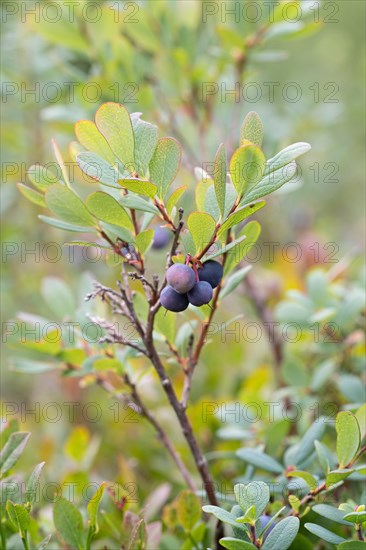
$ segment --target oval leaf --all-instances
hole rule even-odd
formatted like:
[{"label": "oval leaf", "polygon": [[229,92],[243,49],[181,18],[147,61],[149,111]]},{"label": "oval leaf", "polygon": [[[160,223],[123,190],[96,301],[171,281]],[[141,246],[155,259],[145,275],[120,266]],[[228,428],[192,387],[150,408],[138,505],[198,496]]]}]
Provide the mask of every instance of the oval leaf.
[{"label": "oval leaf", "polygon": [[157,193],[157,187],[152,183],[148,181],[137,179],[122,179],[118,180],[118,184],[127,189],[135,193],[153,198],[154,198]]},{"label": "oval leaf", "polygon": [[230,172],[233,183],[239,197],[243,196],[245,192],[251,189],[262,179],[265,166],[265,158],[263,152],[257,147],[253,145],[247,145],[236,150],[233,155],[230,162]]},{"label": "oval leaf", "polygon": [[97,191],[87,198],[86,204],[90,212],[98,219],[105,222],[126,228],[133,231],[133,224],[131,219],[122,206],[111,196],[106,193],[99,191]]},{"label": "oval leaf", "polygon": [[95,117],[96,126],[106,140],[109,146],[113,152],[121,162],[126,170],[132,173],[136,170],[135,163],[134,152],[135,146],[133,129],[129,113],[125,107],[118,103],[109,102],[103,104],[97,111]]},{"label": "oval leaf", "polygon": [[357,419],[350,411],[342,411],[337,416],[336,421],[337,441],[336,450],[340,468],[343,468],[349,464],[354,458],[360,446],[360,431]]},{"label": "oval leaf", "polygon": [[225,148],[223,144],[221,144],[216,154],[214,164],[214,186],[218,205],[222,216],[224,216],[225,210],[226,186],[227,161],[226,156],[226,152]]},{"label": "oval leaf", "polygon": [[56,184],[47,189],[45,196],[47,207],[54,213],[66,222],[88,226],[95,226],[95,221],[80,198],[71,190],[61,185]]},{"label": "oval leaf", "polygon": [[53,517],[55,526],[64,540],[68,544],[74,549],[79,549],[83,547],[83,522],[81,513],[75,505],[61,496],[55,503],[53,509]]},{"label": "oval leaf", "polygon": [[254,203],[240,209],[233,213],[223,224],[218,232],[218,236],[219,236],[230,228],[240,223],[255,212],[259,210],[265,206],[265,201],[259,201],[261,202]]},{"label": "oval leaf", "polygon": [[291,545],[297,534],[299,530],[300,523],[298,517],[288,517],[279,522],[274,528],[268,535],[262,547],[265,550],[287,550]]},{"label": "oval leaf", "polygon": [[240,144],[243,145],[244,141],[248,141],[252,143],[257,147],[261,148],[263,140],[263,125],[259,115],[253,111],[248,113],[243,122],[240,133]]},{"label": "oval leaf", "polygon": [[151,181],[157,186],[159,198],[163,199],[167,193],[179,170],[181,159],[181,146],[179,142],[173,138],[170,137],[160,138],[158,142],[149,166]]},{"label": "oval leaf", "polygon": [[100,132],[94,122],[87,120],[80,120],[75,125],[75,133],[79,143],[89,151],[95,153],[100,157],[112,165],[115,163],[115,156],[109,146],[104,136]]},{"label": "oval leaf", "polygon": [[216,227],[215,219],[210,215],[206,213],[200,212],[194,212],[189,215],[187,221],[187,225],[190,232],[196,248],[196,252],[199,253],[208,245],[212,238]]}]

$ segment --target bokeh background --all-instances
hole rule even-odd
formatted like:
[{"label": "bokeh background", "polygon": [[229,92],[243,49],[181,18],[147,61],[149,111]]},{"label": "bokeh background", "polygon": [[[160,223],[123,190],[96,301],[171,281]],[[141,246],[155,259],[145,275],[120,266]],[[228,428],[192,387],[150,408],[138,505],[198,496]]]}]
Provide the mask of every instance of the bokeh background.
[{"label": "bokeh background", "polygon": [[[113,287],[118,268],[109,267],[104,261],[88,262],[76,250],[73,262],[64,247],[59,261],[47,261],[47,244],[67,241],[68,236],[37,221],[39,209],[21,197],[14,184],[27,181],[26,170],[31,164],[54,162],[50,139],[55,138],[67,159],[69,143],[75,139],[73,125],[78,119],[91,118],[102,101],[122,101],[131,112],[141,111],[145,120],[160,125],[162,135],[171,135],[183,142],[184,160],[176,185],[188,184],[191,188],[185,203],[186,211],[193,209],[194,165],[211,162],[221,141],[232,150],[238,142],[240,125],[248,111],[255,110],[261,115],[265,128],[264,150],[268,158],[293,141],[308,141],[313,150],[301,160],[301,184],[291,192],[274,195],[265,211],[257,216],[263,227],[261,242],[279,242],[272,260],[265,245],[253,269],[258,284],[274,307],[290,288],[304,289],[304,272],[311,260],[292,263],[282,257],[283,246],[292,241],[300,243],[306,256],[318,243],[326,271],[334,266],[330,259],[350,261],[346,277],[359,279],[364,241],[364,149],[365,3],[357,0],[323,2],[318,13],[310,8],[315,2],[304,2],[310,23],[317,14],[320,23],[274,36],[252,50],[240,73],[242,39],[253,34],[266,20],[265,6],[258,0],[264,15],[257,23],[223,13],[235,2],[210,2],[218,12],[203,19],[204,2],[155,0],[151,2],[95,2],[83,13],[88,2],[79,2],[72,23],[63,9],[60,21],[55,7],[41,1],[42,12],[38,21],[30,12],[33,2],[3,3],[2,72],[2,108],[4,116],[1,146],[2,159],[3,323],[15,318],[20,311],[52,318],[52,306],[41,286],[44,276],[57,276],[70,285],[76,301],[81,301],[93,277]],[[2,359],[2,401],[41,412],[23,415],[23,426],[32,431],[31,452],[21,458],[23,467],[47,459],[47,478],[60,481],[85,480],[88,476],[133,481],[138,477],[142,501],[151,487],[166,479],[166,456],[151,430],[142,422],[114,422],[114,402],[97,387],[80,388],[77,378],[61,378],[57,372],[30,375],[12,370],[18,351],[5,335]],[[195,378],[191,416],[205,449],[220,448],[214,432],[221,424],[216,418],[202,424],[202,400],[265,399],[270,395],[273,376],[269,347],[264,334],[257,343],[217,337],[205,352]],[[242,312],[248,321],[258,319],[243,289],[223,304],[220,321]],[[175,425],[166,403],[147,378],[142,382],[151,404],[167,425]],[[45,419],[45,406],[51,402],[59,403],[64,413],[56,423]],[[89,421],[82,408],[85,403],[98,403],[103,413],[96,422]],[[152,270],[161,271],[165,251],[151,256]],[[209,95],[209,105],[201,100],[205,83],[214,83],[215,94]],[[75,179],[80,178],[80,192],[85,195],[93,190],[75,168]],[[238,103],[230,93],[239,77],[241,97]],[[77,402],[75,418],[71,422],[66,402]],[[234,467],[229,463],[224,474],[231,479]],[[185,446],[177,435],[178,448],[186,455]],[[80,443],[77,451],[69,440]],[[84,450],[93,441],[87,457]],[[177,473],[168,474],[172,482]]]}]

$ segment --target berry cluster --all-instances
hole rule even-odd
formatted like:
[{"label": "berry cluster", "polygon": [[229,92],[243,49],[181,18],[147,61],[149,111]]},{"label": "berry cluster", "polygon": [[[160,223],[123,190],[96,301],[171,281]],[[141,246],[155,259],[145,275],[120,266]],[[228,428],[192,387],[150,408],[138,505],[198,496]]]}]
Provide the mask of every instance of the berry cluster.
[{"label": "berry cluster", "polygon": [[208,304],[211,300],[213,295],[213,289],[219,285],[223,275],[223,268],[221,264],[213,260],[209,260],[203,264],[201,268],[192,267],[178,263],[171,266],[167,271],[166,276],[168,284],[161,293],[160,300],[161,304],[169,311],[178,312],[184,311],[188,307],[189,303],[198,307]]}]

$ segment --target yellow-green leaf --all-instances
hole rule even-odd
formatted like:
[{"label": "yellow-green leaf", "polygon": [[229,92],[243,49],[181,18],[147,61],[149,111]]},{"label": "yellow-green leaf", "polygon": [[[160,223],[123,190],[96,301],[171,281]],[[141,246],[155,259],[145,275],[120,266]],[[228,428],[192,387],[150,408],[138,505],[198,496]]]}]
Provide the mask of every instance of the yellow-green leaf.
[{"label": "yellow-green leaf", "polygon": [[349,464],[354,458],[360,446],[360,430],[357,419],[350,411],[342,411],[337,415],[336,422],[337,439],[336,450],[340,468],[343,468]]},{"label": "yellow-green leaf", "polygon": [[99,528],[97,520],[98,508],[104,492],[106,486],[106,482],[103,482],[98,488],[94,494],[91,498],[87,506],[87,510],[89,518],[89,524],[95,534],[98,533]]},{"label": "yellow-green leaf", "polygon": [[210,215],[206,213],[200,212],[194,212],[189,215],[187,222],[187,225],[190,232],[196,248],[196,252],[199,253],[208,245],[212,238],[216,227],[215,219]]},{"label": "yellow-green leaf", "polygon": [[110,148],[122,163],[125,169],[132,173],[136,170],[134,155],[134,150],[135,146],[133,129],[129,113],[125,107],[119,103],[107,102],[102,105],[97,111],[95,117],[96,126],[106,140]]},{"label": "yellow-green leaf", "polygon": [[195,524],[200,520],[201,516],[201,507],[200,502],[197,496],[193,492],[186,490],[181,492],[178,498],[177,511],[178,516],[178,520],[185,530],[187,532],[191,532]]},{"label": "yellow-green leaf", "polygon": [[233,213],[223,224],[218,233],[218,237],[230,228],[240,223],[255,212],[259,210],[264,207],[266,201],[259,201],[261,202],[254,203],[240,209]]},{"label": "yellow-green leaf", "polygon": [[67,187],[57,184],[53,184],[46,192],[45,197],[47,206],[51,211],[57,215],[63,220],[72,224],[77,224],[85,226],[95,226],[95,221],[80,198],[72,191]]},{"label": "yellow-green leaf", "polygon": [[132,192],[153,198],[154,198],[157,193],[157,186],[152,183],[151,182],[135,178],[131,179],[122,179],[118,180],[118,184]]},{"label": "yellow-green leaf", "polygon": [[263,152],[257,147],[253,145],[246,145],[236,150],[233,155],[230,162],[230,172],[233,183],[239,196],[242,197],[246,191],[252,188],[262,179],[265,167],[265,158]]},{"label": "yellow-green leaf", "polygon": [[139,233],[136,237],[136,244],[139,252],[140,252],[143,256],[146,252],[150,247],[153,241],[154,235],[154,229],[149,229]]},{"label": "yellow-green leaf", "polygon": [[166,203],[166,209],[169,214],[170,214],[173,208],[187,189],[187,186],[183,186],[178,188],[171,194]]},{"label": "yellow-green leaf", "polygon": [[75,125],[75,133],[79,143],[89,151],[96,153],[97,155],[106,160],[109,164],[114,165],[116,159],[104,136],[100,132],[94,122],[87,120],[80,120]]},{"label": "yellow-green leaf", "polygon": [[179,170],[181,159],[181,146],[179,142],[173,138],[170,137],[160,138],[158,142],[149,166],[151,181],[157,186],[159,198],[163,199],[167,193]]},{"label": "yellow-green leaf", "polygon": [[214,164],[214,182],[215,192],[217,200],[218,205],[222,216],[224,216],[225,210],[226,184],[227,163],[225,146],[221,144],[216,154]]},{"label": "yellow-green leaf", "polygon": [[42,194],[27,186],[21,183],[18,183],[17,186],[18,189],[22,194],[24,196],[31,202],[39,206],[46,207],[46,206],[43,195]]},{"label": "yellow-green leaf", "polygon": [[240,142],[242,146],[245,140],[250,142],[257,147],[261,148],[263,140],[263,125],[261,120],[259,116],[256,112],[252,111],[247,114],[242,125],[240,135]]},{"label": "yellow-green leaf", "polygon": [[105,222],[126,228],[129,230],[133,230],[133,222],[123,207],[110,195],[102,191],[98,191],[88,196],[86,203],[88,210],[98,219]]}]

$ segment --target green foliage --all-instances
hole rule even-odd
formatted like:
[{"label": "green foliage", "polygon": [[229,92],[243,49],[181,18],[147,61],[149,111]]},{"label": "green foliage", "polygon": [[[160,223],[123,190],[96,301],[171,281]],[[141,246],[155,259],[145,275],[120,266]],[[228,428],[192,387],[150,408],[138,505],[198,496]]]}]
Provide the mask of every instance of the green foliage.
[{"label": "green foliage", "polygon": [[[57,104],[42,110],[41,119],[48,117],[53,131],[70,134],[70,121],[83,117],[75,126],[76,142],[71,142],[68,156],[53,141],[58,175],[38,164],[26,173],[34,189],[21,183],[17,187],[27,200],[57,216],[39,215],[41,221],[58,230],[82,233],[79,240],[65,244],[101,251],[113,278],[120,278],[118,290],[112,292],[103,285],[92,287],[88,275],[70,290],[63,272],[45,279],[42,286],[42,315],[67,323],[74,318],[80,326],[72,343],[65,330],[52,332],[56,339],[31,337],[11,344],[23,355],[12,359],[11,367],[18,373],[46,373],[57,368],[67,383],[85,385],[90,392],[111,387],[112,399],[121,400],[124,414],[141,410],[133,390],[141,391],[147,411],[170,432],[179,457],[194,470],[149,368],[147,348],[152,342],[168,373],[169,381],[182,401],[180,415],[189,404],[192,427],[207,449],[216,448],[207,456],[217,481],[239,481],[235,488],[236,505],[226,493],[215,492],[221,506],[206,505],[203,509],[228,525],[221,546],[231,549],[260,548],[276,550],[329,547],[363,548],[364,498],[359,490],[366,470],[360,460],[364,450],[365,422],[364,389],[361,379],[364,342],[359,334],[362,323],[364,294],[360,286],[321,270],[310,271],[306,285],[289,270],[284,283],[299,288],[285,298],[268,275],[282,265],[254,267],[245,263],[261,232],[260,223],[246,220],[266,205],[262,199],[297,177],[297,158],[311,149],[307,143],[294,143],[267,160],[291,132],[287,116],[281,113],[279,130],[263,108],[266,131],[257,112],[246,115],[236,145],[230,127],[226,146],[218,128],[228,129],[234,102],[222,102],[219,93],[203,98],[199,92],[202,82],[228,80],[232,74],[240,82],[248,64],[255,75],[255,64],[283,58],[283,52],[270,49],[282,41],[307,35],[319,27],[304,2],[293,1],[275,5],[271,24],[244,24],[233,19],[223,25],[220,10],[203,25],[200,3],[193,3],[188,12],[180,2],[126,3],[120,9],[98,2],[103,16],[92,24],[84,20],[82,3],[74,3],[75,22],[63,14],[57,34],[49,21],[32,22],[26,30],[38,41],[34,49],[41,48],[40,71],[45,76],[55,71],[84,85],[95,81],[103,90],[103,103],[92,122],[94,107],[78,94],[72,109],[63,96]],[[152,435],[139,424],[118,423],[93,426],[94,438],[84,426],[74,429],[64,445],[66,460],[44,469],[48,475],[85,484],[99,476],[99,469],[118,477],[118,483],[102,482],[89,502],[77,492],[74,502],[59,497],[53,505],[54,523],[50,519],[50,504],[34,500],[44,462],[39,463],[27,479],[25,498],[5,494],[6,506],[1,513],[1,533],[10,548],[45,548],[52,537],[52,548],[115,548],[203,549],[214,547],[214,526],[201,516],[199,495],[190,490],[179,492],[183,483],[168,465]],[[181,317],[159,309],[158,294],[164,284],[165,259],[150,248],[157,223],[178,234],[177,250],[168,251],[168,261],[185,262],[184,253],[191,253],[195,262],[213,257],[224,264],[224,277],[213,308],[189,308]],[[249,303],[260,311],[275,307],[280,332],[291,322],[302,327],[298,342],[280,342],[281,356],[270,363],[266,344],[252,354],[248,342],[227,344],[228,331],[253,314]],[[284,407],[286,418],[280,415],[270,420],[229,422],[212,437],[218,418],[205,425],[200,422],[202,401],[225,400],[229,394],[239,402],[255,403],[262,414],[269,398]],[[9,422],[4,429],[3,474],[6,483],[30,435]],[[121,86],[116,94],[115,77],[128,88],[138,81],[139,111],[180,140],[160,136],[158,127],[141,119],[141,113],[128,113]],[[183,402],[202,329],[209,324],[203,365],[195,374],[189,403]],[[132,306],[144,330],[152,321],[151,341],[144,341],[139,332],[131,334],[131,307],[122,292],[132,295]],[[212,177],[196,168],[197,185],[192,182],[193,167],[203,161],[204,146],[214,160]],[[20,313],[17,321],[31,331],[53,321]],[[286,197],[280,205],[281,221],[274,217],[279,236],[295,203]],[[116,497],[121,482],[134,477],[138,479],[138,498],[131,503],[126,488]],[[91,320],[101,328],[97,341],[87,337],[81,330]],[[301,22],[285,21],[283,8],[296,14],[301,7]],[[273,228],[261,210],[263,241]],[[224,299],[220,322],[210,325],[211,316]],[[67,156],[77,164],[76,179],[68,176]],[[261,291],[254,301],[250,295],[253,273]],[[123,312],[128,319],[116,333],[111,327]],[[294,402],[303,412],[300,419],[289,418]],[[259,518],[264,512],[272,518],[263,530]],[[319,114],[311,123],[329,128]],[[51,454],[51,450],[37,443],[37,453]],[[18,144],[24,136],[15,130],[13,139]],[[332,208],[335,194],[324,192]],[[102,268],[96,264],[92,278],[98,277]],[[48,66],[46,53],[52,51],[52,67]],[[153,490],[151,481],[165,482]],[[332,506],[320,502],[331,496]],[[58,443],[63,431],[54,430]],[[132,450],[134,461],[124,460]],[[123,21],[130,16],[139,24]],[[311,124],[302,126],[308,135]],[[93,462],[97,452],[102,462]],[[43,158],[41,149],[34,158]],[[167,434],[159,433],[159,443]]]}]

